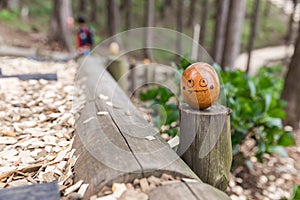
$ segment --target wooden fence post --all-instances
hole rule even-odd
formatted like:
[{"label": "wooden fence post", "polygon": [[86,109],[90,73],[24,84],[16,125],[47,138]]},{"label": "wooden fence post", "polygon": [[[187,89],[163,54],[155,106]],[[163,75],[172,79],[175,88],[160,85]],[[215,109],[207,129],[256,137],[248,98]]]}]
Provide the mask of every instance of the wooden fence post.
[{"label": "wooden fence post", "polygon": [[108,61],[109,65],[108,64],[107,70],[113,77],[118,83],[123,90],[123,91],[127,92],[128,88],[128,82],[127,78],[128,74],[127,75],[128,69],[128,64],[124,58],[120,57],[120,58],[113,60],[109,59]]},{"label": "wooden fence post", "polygon": [[221,105],[214,105],[205,110],[195,110],[191,108],[186,104],[183,104],[180,109],[181,116],[180,129],[180,142],[178,150],[178,153],[182,158],[199,177],[203,181],[221,190],[225,191],[228,185],[229,179],[229,175],[232,159],[232,151],[230,125],[230,109],[227,108]]},{"label": "wooden fence post", "polygon": [[135,67],[136,67],[136,62],[132,61],[130,61],[129,64],[129,71],[128,80],[129,84],[128,88],[129,94],[133,96],[135,93],[135,89],[137,88],[135,88],[137,84],[136,83],[136,77],[137,75]]}]

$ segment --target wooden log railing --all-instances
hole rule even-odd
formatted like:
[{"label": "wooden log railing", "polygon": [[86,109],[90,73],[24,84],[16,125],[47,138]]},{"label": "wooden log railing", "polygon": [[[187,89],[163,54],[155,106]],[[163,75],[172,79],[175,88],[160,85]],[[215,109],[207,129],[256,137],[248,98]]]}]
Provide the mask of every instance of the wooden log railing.
[{"label": "wooden log railing", "polygon": [[142,114],[138,111],[115,81],[105,69],[103,59],[91,56],[80,62],[81,66],[79,70],[77,79],[85,85],[84,89],[84,93],[86,97],[86,103],[84,107],[80,112],[80,116],[76,123],[76,133],[74,145],[76,153],[79,157],[74,167],[75,175],[75,181],[81,179],[90,184],[84,198],[86,199],[100,191],[100,189],[115,182],[128,182],[132,181],[136,178],[147,177],[151,175],[158,176],[167,173],[174,176],[191,178],[199,181],[192,184],[172,184],[154,189],[149,195],[149,199],[178,199],[183,191],[185,191],[186,199],[229,199],[225,194],[217,189],[202,182],[195,174],[168,145],[160,136],[154,128],[143,118]]}]

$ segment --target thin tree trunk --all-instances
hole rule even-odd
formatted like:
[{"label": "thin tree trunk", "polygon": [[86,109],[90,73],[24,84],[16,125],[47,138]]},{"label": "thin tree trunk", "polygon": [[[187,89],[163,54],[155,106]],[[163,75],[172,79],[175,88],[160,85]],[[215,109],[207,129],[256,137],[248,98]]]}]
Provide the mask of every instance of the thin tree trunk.
[{"label": "thin tree trunk", "polygon": [[90,21],[95,23],[98,24],[97,11],[98,6],[97,4],[97,0],[90,0],[91,7],[90,16]]},{"label": "thin tree trunk", "polygon": [[120,11],[124,11],[123,10],[126,6],[126,0],[121,0],[120,3],[119,7]]},{"label": "thin tree trunk", "polygon": [[271,3],[267,0],[265,1],[264,16],[265,18],[269,17],[269,15],[271,11],[271,9],[272,3]]},{"label": "thin tree trunk", "polygon": [[161,19],[165,19],[166,13],[165,14],[166,11],[166,7],[168,6],[165,5],[165,1],[163,0],[160,1],[159,9],[160,17]]},{"label": "thin tree trunk", "polygon": [[248,74],[250,69],[251,55],[254,45],[255,37],[256,37],[257,27],[259,15],[260,9],[260,0],[255,0],[252,14],[251,23],[251,32],[249,38],[247,52],[248,50],[248,57],[246,71]]},{"label": "thin tree trunk", "polygon": [[109,29],[109,35],[112,36],[118,33],[120,25],[120,18],[119,7],[117,3],[117,0],[107,0],[107,13],[108,11],[107,19],[108,17],[107,23],[108,23],[107,25]]},{"label": "thin tree trunk", "polygon": [[231,0],[230,7],[227,24],[226,38],[225,43],[222,62],[222,67],[227,67],[232,68],[234,64],[234,62],[238,55],[240,51],[240,43],[242,30],[243,20],[244,22],[245,9],[245,5],[246,1],[244,0]]},{"label": "thin tree trunk", "polygon": [[71,31],[67,25],[67,22],[70,17],[72,17],[71,7],[70,2],[69,0],[53,0],[53,11],[51,20],[50,24],[49,37],[49,42],[51,42],[56,41],[60,43],[62,47],[63,48],[71,52],[73,50],[71,38]]},{"label": "thin tree trunk", "polygon": [[85,0],[79,0],[78,9],[78,10],[80,13],[84,13],[86,11],[87,5],[86,3],[88,2]]},{"label": "thin tree trunk", "polygon": [[200,37],[199,41],[200,45],[205,46],[206,29],[206,24],[208,16],[209,8],[209,1],[205,0],[203,0],[202,3],[201,21]]},{"label": "thin tree trunk", "polygon": [[[154,12],[155,0],[147,0],[145,5],[145,9],[146,13],[145,20],[146,27],[153,27],[154,25]],[[150,47],[152,46],[153,40],[153,34],[151,30],[152,29],[146,29],[145,36],[145,43],[144,54],[145,58],[150,58],[148,59],[152,60],[152,52]]]},{"label": "thin tree trunk", "polygon": [[18,0],[0,0],[0,4],[1,8],[8,9],[12,10],[19,9],[20,5],[19,3],[21,2]]},{"label": "thin tree trunk", "polygon": [[216,8],[217,6],[216,13],[216,19],[214,35],[213,52],[213,58],[216,63],[221,64],[225,40],[226,32],[226,26],[228,14],[230,0],[217,0],[216,4],[217,2]]},{"label": "thin tree trunk", "polygon": [[59,0],[53,0],[52,7],[52,14],[50,22],[50,26],[48,35],[48,39],[51,41],[49,42],[53,41],[58,40],[59,33],[59,4],[58,6]]},{"label": "thin tree trunk", "polygon": [[300,115],[300,85],[298,82],[299,77],[300,73],[300,22],[299,20],[298,35],[297,40],[296,42],[294,54],[291,61],[285,80],[285,83],[283,91],[281,97],[288,103],[285,109],[287,114],[287,118],[285,121],[286,124],[292,125],[295,129],[299,129]]},{"label": "thin tree trunk", "polygon": [[165,6],[168,7],[172,7],[173,5],[173,0],[165,0]]},{"label": "thin tree trunk", "polygon": [[[190,4],[189,8],[188,19],[187,26],[190,27],[192,26],[194,22],[195,14],[196,0],[190,0]],[[206,1],[207,3],[207,0]]]},{"label": "thin tree trunk", "polygon": [[132,0],[125,0],[125,12],[126,12],[125,16],[126,14],[125,19],[126,19],[125,24],[126,30],[127,30],[131,29],[132,25]]},{"label": "thin tree trunk", "polygon": [[6,0],[0,0],[0,5],[1,9],[3,9],[7,8],[7,4]]},{"label": "thin tree trunk", "polygon": [[292,44],[293,33],[293,29],[294,19],[296,13],[296,9],[298,2],[295,0],[293,2],[293,11],[290,15],[287,31],[285,39],[286,46],[290,45],[291,44]]},{"label": "thin tree trunk", "polygon": [[11,10],[19,10],[20,6],[20,1],[18,0],[8,0],[7,3],[6,7]]},{"label": "thin tree trunk", "polygon": [[183,16],[182,18],[183,10],[183,1],[181,0],[177,0],[177,9],[176,26],[176,30],[178,31],[177,38],[178,36],[176,45],[178,56],[180,57],[182,53],[182,42],[181,35],[183,28]]}]

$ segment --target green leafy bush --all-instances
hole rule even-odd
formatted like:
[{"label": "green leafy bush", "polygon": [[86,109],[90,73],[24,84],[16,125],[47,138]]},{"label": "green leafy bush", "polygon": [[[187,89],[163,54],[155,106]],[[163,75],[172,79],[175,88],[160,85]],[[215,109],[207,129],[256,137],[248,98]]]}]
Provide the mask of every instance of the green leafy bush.
[{"label": "green leafy bush", "polygon": [[171,126],[173,122],[177,122],[179,118],[179,114],[178,107],[176,103],[172,102],[171,98],[175,95],[168,89],[164,87],[160,86],[152,86],[154,87],[150,87],[147,91],[140,93],[139,97],[141,101],[147,102],[146,101],[150,102],[150,106],[147,107],[153,109],[152,120],[154,124],[157,128],[161,129],[161,127],[166,125],[170,126],[170,128],[160,132],[168,133],[168,134],[173,136],[177,135],[179,129],[175,126]]},{"label": "green leafy bush", "polygon": [[0,13],[0,19],[4,21],[8,21],[8,22],[16,20],[18,17],[17,13],[12,11],[6,10],[1,10]]},{"label": "green leafy bush", "polygon": [[262,67],[255,76],[248,76],[246,73],[239,70],[235,71],[230,71],[228,70],[220,72],[220,74],[224,83],[224,89],[226,94],[227,106],[233,110],[231,117],[232,141],[234,152],[238,153],[238,147],[245,139],[248,136],[254,139],[256,144],[256,157],[261,160],[263,153],[277,153],[283,156],[287,155],[283,147],[287,146],[294,145],[294,141],[291,132],[283,130],[282,121],[285,117],[285,112],[284,110],[285,102],[279,98],[283,87],[283,81],[279,75],[281,67],[274,67],[270,68]]},{"label": "green leafy bush", "polygon": [[[239,147],[248,138],[254,139],[255,143],[255,155],[261,162],[262,156],[266,153],[276,153],[287,157],[284,147],[295,144],[292,133],[283,129],[282,122],[286,115],[283,108],[287,104],[279,98],[283,87],[283,81],[280,74],[282,67],[279,66],[270,68],[262,67],[255,76],[249,76],[244,72],[239,70],[233,71],[228,70],[222,71],[219,66],[215,66],[220,78],[223,82],[221,89],[225,95],[226,106],[232,109],[231,120],[232,142],[233,150],[237,160],[246,161],[244,156]],[[179,116],[177,106],[169,101],[174,95],[168,89],[161,87],[154,87],[145,92],[140,94],[141,101],[151,101],[152,105],[160,103],[161,107],[157,106],[155,112],[160,120],[164,122],[163,124],[155,123],[157,127],[170,124],[178,120]],[[177,66],[181,72],[192,63],[188,59],[183,58]],[[167,114],[166,120],[163,119],[164,114]],[[178,134],[175,130],[171,135]],[[162,113],[164,109],[166,112]]]}]

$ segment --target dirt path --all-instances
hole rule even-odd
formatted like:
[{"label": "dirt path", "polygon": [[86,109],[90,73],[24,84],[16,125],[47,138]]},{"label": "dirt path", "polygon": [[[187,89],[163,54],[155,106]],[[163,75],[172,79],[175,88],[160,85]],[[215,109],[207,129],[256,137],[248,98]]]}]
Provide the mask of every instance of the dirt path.
[{"label": "dirt path", "polygon": [[[250,74],[254,74],[258,69],[258,68],[267,64],[270,62],[279,60],[284,59],[288,56],[291,57],[294,51],[294,47],[292,45],[288,47],[284,46],[282,46],[268,47],[260,49],[254,50],[252,53],[252,57],[250,65]],[[248,55],[247,53],[243,53],[236,60],[234,68],[237,69],[246,70]]]}]

